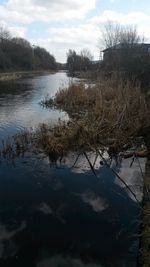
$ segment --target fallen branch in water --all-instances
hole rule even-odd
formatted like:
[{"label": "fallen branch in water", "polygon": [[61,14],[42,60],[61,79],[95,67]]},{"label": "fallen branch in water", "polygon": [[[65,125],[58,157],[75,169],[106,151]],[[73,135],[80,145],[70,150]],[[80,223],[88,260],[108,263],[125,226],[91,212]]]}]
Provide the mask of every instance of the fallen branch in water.
[{"label": "fallen branch in water", "polygon": [[125,186],[131,194],[135,199],[141,209],[142,209],[142,206],[137,198],[135,193],[133,191],[128,185],[121,177],[113,168],[110,168],[110,166],[107,162],[105,158],[103,156],[99,150],[98,152],[104,163],[115,175]]},{"label": "fallen branch in water", "polygon": [[146,150],[141,151],[143,150],[139,151],[135,151],[131,152],[121,153],[121,156],[125,159],[133,157],[143,157],[141,158],[145,157],[148,157],[149,153],[149,152],[150,151]]}]

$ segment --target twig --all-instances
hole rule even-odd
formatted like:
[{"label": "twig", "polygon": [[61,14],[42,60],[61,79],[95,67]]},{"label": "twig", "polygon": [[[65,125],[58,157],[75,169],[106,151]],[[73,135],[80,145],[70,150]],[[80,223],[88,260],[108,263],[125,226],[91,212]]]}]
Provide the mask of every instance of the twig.
[{"label": "twig", "polygon": [[79,153],[76,158],[74,164],[70,167],[73,168],[74,168],[78,160],[81,155],[81,153]]},{"label": "twig", "polygon": [[93,163],[93,168],[94,168],[98,157],[98,153],[97,152]]},{"label": "twig", "polygon": [[111,169],[111,170],[116,176],[125,186],[134,197],[140,208],[142,209],[142,207],[139,201],[136,196],[136,195],[131,189],[128,185],[118,174],[114,169],[110,168],[110,167],[106,160],[100,152],[99,150],[98,152],[99,154],[102,159],[107,167]]},{"label": "twig", "polygon": [[98,178],[94,168],[93,167],[93,166],[88,157],[86,153],[87,152],[83,152],[83,153],[85,156],[89,164],[92,171],[94,175]]}]

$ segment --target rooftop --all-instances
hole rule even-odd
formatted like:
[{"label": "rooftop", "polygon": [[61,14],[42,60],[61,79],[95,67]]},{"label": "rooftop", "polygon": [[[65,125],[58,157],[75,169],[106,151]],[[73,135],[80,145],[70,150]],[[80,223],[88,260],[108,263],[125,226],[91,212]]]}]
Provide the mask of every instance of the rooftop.
[{"label": "rooftop", "polygon": [[105,49],[101,52],[106,52],[113,49],[122,49],[131,47],[134,48],[132,47],[136,48],[138,47],[145,48],[150,48],[150,44],[148,43],[136,43],[132,44],[124,43],[121,43],[117,44],[111,47]]}]

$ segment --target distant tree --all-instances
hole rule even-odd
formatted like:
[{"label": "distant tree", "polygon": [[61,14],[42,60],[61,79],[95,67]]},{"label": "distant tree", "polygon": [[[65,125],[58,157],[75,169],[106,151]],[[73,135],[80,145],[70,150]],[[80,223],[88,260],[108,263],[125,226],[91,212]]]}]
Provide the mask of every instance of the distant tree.
[{"label": "distant tree", "polygon": [[89,49],[85,48],[81,50],[80,55],[85,58],[88,58],[90,62],[91,61],[93,60],[93,56],[90,51]]},{"label": "distant tree", "polygon": [[141,67],[143,63],[143,58],[139,57],[138,58],[139,48],[140,46],[137,44],[142,44],[144,40],[144,38],[143,38],[138,35],[137,28],[134,26],[123,26],[117,23],[109,22],[107,22],[104,26],[104,27],[101,34],[102,35],[101,42],[101,43],[105,49],[104,48],[105,54],[104,52],[105,58],[104,56],[103,66],[107,70],[127,71],[132,73],[133,72],[137,72]]},{"label": "distant tree", "polygon": [[30,42],[23,38],[14,37],[13,39],[12,37],[12,42],[16,44],[26,48],[30,48],[31,50],[31,46]]},{"label": "distant tree", "polygon": [[81,54],[77,54],[75,50],[72,50],[70,49],[67,54],[67,67],[70,72],[79,71],[86,71],[90,69],[90,66],[92,58],[93,58],[89,50],[88,49],[84,49],[79,53]]},{"label": "distant tree", "polygon": [[8,30],[7,30],[1,26],[0,27],[0,71],[15,70],[31,70],[35,68],[36,69],[56,69],[56,62],[54,56],[53,56],[43,48],[39,47],[33,48],[31,44],[26,39],[22,38],[14,37],[12,38]]},{"label": "distant tree", "polygon": [[39,47],[35,47],[34,50],[34,68],[37,69],[48,69],[46,70],[50,69],[55,70],[57,67],[56,61],[53,55],[52,55],[47,51],[46,50],[46,49]]},{"label": "distant tree", "polygon": [[82,50],[81,50],[80,54],[81,60],[80,58],[81,62],[81,70],[85,71],[90,69],[91,63],[91,62],[93,59],[93,57],[91,53],[88,49],[84,49]]},{"label": "distant tree", "polygon": [[75,50],[72,50],[70,48],[67,54],[67,67],[70,72],[74,72],[75,71],[78,69],[79,59],[78,55],[76,54]]},{"label": "distant tree", "polygon": [[1,44],[4,40],[10,40],[11,38],[11,34],[10,33],[5,27],[1,26],[0,27],[0,40]]},{"label": "distant tree", "polygon": [[10,57],[7,56],[1,48],[0,49],[0,71],[3,72],[1,71],[6,71],[11,68],[12,64]]},{"label": "distant tree", "polygon": [[125,26],[115,22],[107,21],[105,25],[103,27],[101,31],[101,35],[100,42],[102,45],[103,49],[111,48],[111,47],[115,46],[120,43],[129,45],[144,42],[144,38],[142,37],[138,34],[136,26],[131,25]]},{"label": "distant tree", "polygon": [[144,42],[144,37],[141,37],[138,33],[136,26],[135,26],[129,25],[131,26],[121,27],[119,37],[119,42],[125,45],[126,44],[131,46],[132,45]]}]

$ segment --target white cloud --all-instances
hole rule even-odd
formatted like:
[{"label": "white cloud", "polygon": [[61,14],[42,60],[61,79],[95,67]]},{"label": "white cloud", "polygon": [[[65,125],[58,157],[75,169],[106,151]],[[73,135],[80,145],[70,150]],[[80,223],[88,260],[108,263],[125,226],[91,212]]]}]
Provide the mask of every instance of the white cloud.
[{"label": "white cloud", "polygon": [[[64,27],[52,27],[47,30],[47,37],[30,39],[32,43],[45,47],[49,51],[56,57],[57,61],[66,62],[66,52],[70,49],[74,49],[78,52],[84,48],[88,48],[94,56],[97,60],[99,56],[99,51],[98,46],[101,33],[101,28],[107,20],[121,23],[125,25],[130,24],[137,25],[140,34],[145,36],[146,41],[150,40],[150,30],[148,26],[150,22],[150,16],[142,12],[133,12],[123,13],[112,10],[105,10],[98,16],[94,16],[88,20],[82,20],[82,24],[75,26],[72,26],[76,19],[86,18],[88,12],[96,7],[96,0],[43,0],[9,0],[4,4],[0,4],[0,22],[3,21],[12,34],[15,35],[26,38],[27,29],[30,33],[30,23],[35,22],[55,22],[57,21],[69,24]],[[36,28],[32,28],[32,32],[36,37],[36,31],[38,31],[38,37],[41,32]],[[121,0],[109,0],[115,2]]]},{"label": "white cloud", "polygon": [[25,27],[13,26],[7,26],[7,28],[10,32],[12,36],[15,36],[25,38],[27,29]]},{"label": "white cloud", "polygon": [[100,35],[99,27],[95,27],[95,25],[89,24],[82,24],[81,26],[75,27],[56,28],[54,27],[48,29],[48,38],[42,39],[44,38],[40,38],[35,40],[31,40],[32,43],[43,46],[53,54],[55,55],[57,60],[63,62],[67,61],[66,60],[66,54],[69,49],[73,49],[79,52],[84,48],[88,48],[97,60],[99,55],[98,43],[99,33]]},{"label": "white cloud", "polygon": [[[139,168],[139,162],[135,161],[131,169],[129,166],[130,166],[130,159],[126,159],[122,161],[122,166],[121,166],[119,174],[125,182],[132,190],[136,196],[136,197],[140,203],[142,201],[143,193],[143,180],[140,169]],[[132,200],[136,202],[136,200],[129,190],[126,187],[116,176],[115,181],[115,183],[126,190],[127,193]],[[140,158],[140,164],[142,172],[143,173],[145,173],[146,159],[144,158]]]},{"label": "white cloud", "polygon": [[99,58],[99,53],[98,44],[100,48],[101,47],[100,43],[101,29],[106,21],[110,20],[111,21],[118,22],[125,25],[130,24],[136,24],[140,35],[146,37],[145,39],[147,42],[150,38],[150,31],[148,26],[150,21],[150,16],[147,15],[141,12],[132,12],[125,14],[110,10],[105,10],[103,13],[90,19],[85,23],[75,27],[69,27],[69,26],[57,28],[56,27],[52,27],[48,29],[48,37],[44,39],[40,38],[36,40],[32,40],[33,43],[43,46],[53,54],[55,55],[57,60],[62,62],[66,62],[66,53],[69,49],[73,49],[79,52],[84,48],[88,48],[94,56],[95,60]]},{"label": "white cloud", "polygon": [[150,16],[144,13],[140,12],[132,12],[125,14],[116,11],[110,10],[105,10],[103,13],[98,16],[93,17],[90,21],[92,23],[97,24],[104,23],[109,20],[110,21],[118,22],[122,24],[137,24],[146,22],[150,22]]},{"label": "white cloud", "polygon": [[25,38],[27,30],[27,29],[26,27],[22,27],[17,25],[12,25],[3,21],[0,20],[0,26],[1,26],[5,29],[9,31],[12,37],[16,36],[19,37]]},{"label": "white cloud", "polygon": [[46,21],[44,22],[53,21],[59,21],[67,19],[72,19],[83,18],[87,13],[89,11],[95,8],[96,2],[96,0],[73,0],[71,1],[67,0],[47,1],[49,0],[44,1],[40,0],[9,0],[6,4],[0,5],[0,19],[3,20],[16,23],[16,22],[25,24],[30,23],[34,21]]},{"label": "white cloud", "polygon": [[83,201],[84,202],[90,205],[95,212],[101,212],[107,208],[108,206],[108,204],[105,199],[102,198],[94,193],[95,192],[90,191],[88,192],[84,192],[86,193],[81,194],[81,198]]}]

